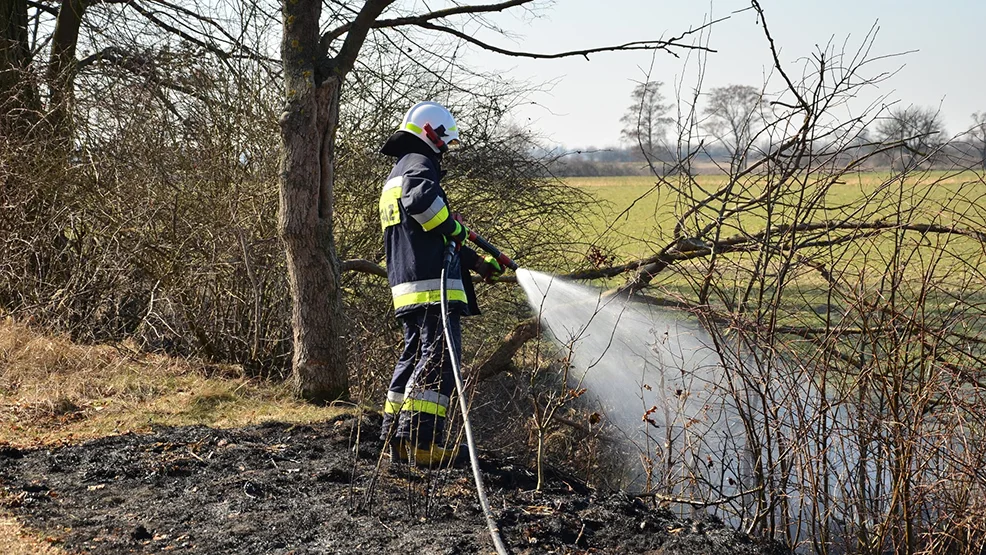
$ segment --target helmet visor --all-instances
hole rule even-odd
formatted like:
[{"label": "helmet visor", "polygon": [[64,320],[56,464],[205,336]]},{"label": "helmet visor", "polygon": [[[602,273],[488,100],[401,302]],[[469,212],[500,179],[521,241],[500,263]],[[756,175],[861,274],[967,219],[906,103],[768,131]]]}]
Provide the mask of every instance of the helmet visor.
[{"label": "helmet visor", "polygon": [[452,151],[458,150],[461,146],[460,140],[456,138],[451,140],[446,143],[447,148]]}]

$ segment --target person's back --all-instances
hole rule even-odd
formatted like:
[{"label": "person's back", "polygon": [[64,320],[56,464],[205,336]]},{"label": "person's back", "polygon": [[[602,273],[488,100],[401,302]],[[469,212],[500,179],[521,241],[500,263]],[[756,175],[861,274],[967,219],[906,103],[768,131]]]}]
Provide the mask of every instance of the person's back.
[{"label": "person's back", "polygon": [[[461,351],[460,315],[479,314],[467,267],[487,277],[503,271],[495,261],[483,260],[472,250],[462,245],[469,231],[452,212],[442,185],[441,160],[448,143],[458,143],[458,131],[453,116],[438,103],[420,102],[409,110],[399,130],[390,137],[380,152],[398,158],[382,189],[379,206],[385,246],[387,269],[396,314],[404,330],[404,350],[397,363],[385,404],[381,436],[387,443],[393,460],[411,460],[422,466],[441,465],[455,458],[457,450],[445,448],[445,421],[454,384],[450,354],[445,338],[445,324],[458,358]],[[441,278],[446,248],[452,241],[456,247],[448,266],[447,292],[449,303],[444,326],[441,310]]]},{"label": "person's back", "polygon": [[[380,200],[380,212],[383,229],[387,271],[393,294],[395,311],[398,316],[439,301],[436,280],[440,278],[445,247],[448,241],[462,235],[464,227],[452,218],[448,208],[448,199],[441,185],[440,159],[431,153],[421,152],[426,146],[411,135],[401,134],[411,138],[400,141],[400,149],[392,149],[399,157],[383,188]],[[450,268],[449,299],[454,304],[466,303],[466,292],[459,276],[460,257],[456,254]]]}]

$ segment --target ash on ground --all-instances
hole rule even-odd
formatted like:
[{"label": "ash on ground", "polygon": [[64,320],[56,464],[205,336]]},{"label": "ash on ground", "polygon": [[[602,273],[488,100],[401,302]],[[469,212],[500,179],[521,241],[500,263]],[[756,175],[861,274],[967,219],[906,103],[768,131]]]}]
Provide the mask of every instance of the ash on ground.
[{"label": "ash on ground", "polygon": [[[50,537],[70,553],[187,553],[286,554],[380,552],[428,554],[493,553],[493,549],[468,467],[431,471],[393,467],[381,457],[374,422],[350,416],[310,426],[271,423],[240,429],[215,429],[201,426],[154,429],[153,433],[120,435],[51,449],[21,450],[8,446],[0,449],[0,511],[16,516],[23,524]],[[556,475],[541,492],[535,492],[534,474],[514,461],[481,457],[488,493],[504,539],[514,553],[789,554],[776,542],[747,537],[713,518],[685,520],[627,494],[598,492]]]}]

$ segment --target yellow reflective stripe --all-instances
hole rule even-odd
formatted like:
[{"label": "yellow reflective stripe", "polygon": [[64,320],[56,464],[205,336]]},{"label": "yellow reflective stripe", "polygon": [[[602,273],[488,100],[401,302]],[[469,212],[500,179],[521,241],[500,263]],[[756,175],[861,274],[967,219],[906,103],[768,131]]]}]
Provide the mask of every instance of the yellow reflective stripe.
[{"label": "yellow reflective stripe", "polygon": [[[409,293],[425,292],[435,290],[440,290],[441,286],[441,279],[435,278],[402,283],[391,287],[392,295],[396,297]],[[464,289],[462,279],[447,279],[446,289],[451,290],[460,290]]]},{"label": "yellow reflective stripe", "polygon": [[[391,287],[395,309],[414,305],[434,303],[440,302],[440,296],[441,280],[436,278],[402,283]],[[448,300],[466,302],[466,298],[463,283],[460,279],[448,279],[447,284]]]},{"label": "yellow reflective stripe", "polygon": [[433,390],[424,390],[422,391],[417,391],[411,394],[408,398],[415,399],[437,403],[442,406],[449,406],[449,397]]},{"label": "yellow reflective stripe", "polygon": [[[394,297],[394,308],[398,309],[412,305],[432,303],[437,303],[441,301],[440,290],[430,290],[432,291],[415,292],[399,295]],[[465,291],[461,289],[449,289],[447,292],[449,301],[456,301],[467,302]]]},{"label": "yellow reflective stripe", "polygon": [[[409,130],[415,133],[419,133],[419,134],[424,132],[423,128],[420,127],[412,123],[409,122],[405,124],[405,129]],[[447,129],[446,131],[449,133],[457,131],[457,125]]]},{"label": "yellow reflective stripe", "polygon": [[441,197],[436,195],[436,196],[432,203],[425,209],[412,215],[412,216],[422,227],[432,220],[441,213],[444,208],[447,215],[447,208],[445,202]]},{"label": "yellow reflective stripe", "polygon": [[412,399],[408,399],[401,402],[389,401],[385,403],[384,414],[396,414],[402,411],[423,413],[436,415],[440,417],[445,417],[447,413],[447,407],[439,403],[424,400]]},{"label": "yellow reflective stripe", "polygon": [[399,206],[399,200],[402,194],[402,178],[398,177],[390,180],[382,191],[379,203],[379,212],[382,229],[401,223],[401,216]]},{"label": "yellow reflective stripe", "polygon": [[[447,206],[443,206],[439,212],[433,217],[427,221],[421,224],[424,231],[430,231],[448,219],[449,213]],[[457,226],[458,222],[456,222]]]},{"label": "yellow reflective stripe", "polygon": [[447,408],[435,402],[413,399],[409,399],[404,402],[401,410],[421,413],[432,414],[441,417],[445,417],[447,412]]}]

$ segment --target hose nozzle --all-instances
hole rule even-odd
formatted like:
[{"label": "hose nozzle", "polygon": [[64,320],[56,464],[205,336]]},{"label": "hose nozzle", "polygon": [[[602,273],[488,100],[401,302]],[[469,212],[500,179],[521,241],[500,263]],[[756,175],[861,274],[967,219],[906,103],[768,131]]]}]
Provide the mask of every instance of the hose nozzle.
[{"label": "hose nozzle", "polygon": [[484,238],[473,231],[469,230],[468,235],[468,239],[495,258],[502,266],[509,268],[515,271],[518,269],[518,265],[510,258],[490,243]]}]

